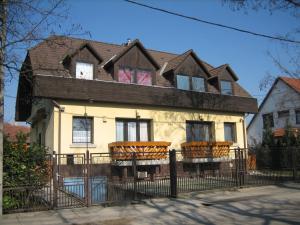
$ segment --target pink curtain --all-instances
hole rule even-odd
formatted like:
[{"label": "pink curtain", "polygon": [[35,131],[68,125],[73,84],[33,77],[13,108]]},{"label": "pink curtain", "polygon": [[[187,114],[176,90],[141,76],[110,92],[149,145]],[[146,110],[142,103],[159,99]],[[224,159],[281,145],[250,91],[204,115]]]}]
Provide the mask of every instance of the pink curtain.
[{"label": "pink curtain", "polygon": [[133,73],[134,71],[127,68],[123,69],[119,69],[118,74],[118,78],[119,82],[126,83],[131,83],[133,80]]},{"label": "pink curtain", "polygon": [[137,70],[137,84],[146,85],[152,85],[152,76],[151,72],[147,71]]}]

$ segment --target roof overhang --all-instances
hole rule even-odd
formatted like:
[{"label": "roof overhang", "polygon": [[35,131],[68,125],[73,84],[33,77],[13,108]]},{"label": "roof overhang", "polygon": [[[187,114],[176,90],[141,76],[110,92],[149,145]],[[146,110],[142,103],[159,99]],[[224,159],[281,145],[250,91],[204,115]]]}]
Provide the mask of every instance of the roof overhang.
[{"label": "roof overhang", "polygon": [[126,84],[114,82],[110,82],[69,78],[42,76],[36,76],[34,82],[34,89],[33,91],[34,97],[56,99],[87,101],[91,99],[95,102],[99,102],[123,104],[141,105],[167,107],[184,108],[198,110],[208,110],[239,113],[257,113],[257,100],[252,98],[224,95],[209,93],[195,92],[179,90],[175,88],[166,88],[149,86],[145,86],[133,84]]}]

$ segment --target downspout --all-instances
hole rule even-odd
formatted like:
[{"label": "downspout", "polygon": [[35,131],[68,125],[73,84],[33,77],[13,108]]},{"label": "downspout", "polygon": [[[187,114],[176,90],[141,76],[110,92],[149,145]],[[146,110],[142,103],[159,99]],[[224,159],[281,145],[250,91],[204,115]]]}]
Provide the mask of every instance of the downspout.
[{"label": "downspout", "polygon": [[245,130],[246,132],[245,127],[245,116],[243,120],[242,119],[243,126],[243,130],[244,144],[244,149],[248,148],[247,147],[247,142],[246,139],[247,141],[246,137],[247,139],[246,134]]},{"label": "downspout", "polygon": [[57,108],[58,108],[59,112],[59,119],[58,134],[58,153],[60,156],[61,152],[61,112],[65,111],[63,110],[65,109],[58,104],[60,103],[58,103],[54,100],[52,100],[53,105]]}]

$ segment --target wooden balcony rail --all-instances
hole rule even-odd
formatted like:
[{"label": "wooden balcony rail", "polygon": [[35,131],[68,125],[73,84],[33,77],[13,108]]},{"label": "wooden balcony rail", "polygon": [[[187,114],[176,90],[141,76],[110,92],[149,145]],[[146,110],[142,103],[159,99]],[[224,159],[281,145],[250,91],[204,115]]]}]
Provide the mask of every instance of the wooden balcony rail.
[{"label": "wooden balcony rail", "polygon": [[181,144],[182,154],[184,158],[212,158],[229,157],[230,145],[232,145],[232,142],[186,142]]},{"label": "wooden balcony rail", "polygon": [[114,142],[109,144],[108,146],[110,150],[112,159],[115,160],[132,160],[133,156],[133,153],[136,153],[136,159],[139,160],[157,160],[166,159],[168,154],[168,148],[171,144],[171,142],[158,142],[152,141],[154,142]]}]

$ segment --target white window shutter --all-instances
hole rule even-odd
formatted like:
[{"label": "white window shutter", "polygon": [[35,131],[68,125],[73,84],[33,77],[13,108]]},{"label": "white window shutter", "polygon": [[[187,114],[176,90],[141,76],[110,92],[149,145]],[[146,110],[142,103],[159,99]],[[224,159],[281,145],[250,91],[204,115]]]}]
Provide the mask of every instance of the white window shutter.
[{"label": "white window shutter", "polygon": [[76,64],[76,78],[83,79],[93,80],[93,64],[78,62]]}]

